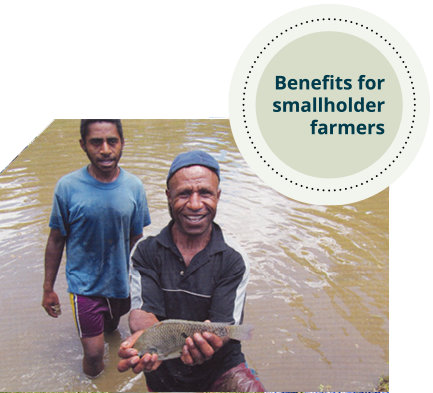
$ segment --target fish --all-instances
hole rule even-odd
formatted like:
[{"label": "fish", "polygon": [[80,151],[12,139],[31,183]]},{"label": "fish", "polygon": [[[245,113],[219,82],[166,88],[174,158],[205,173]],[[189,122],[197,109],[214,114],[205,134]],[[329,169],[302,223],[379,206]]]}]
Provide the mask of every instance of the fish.
[{"label": "fish", "polygon": [[166,360],[180,357],[187,337],[191,337],[196,333],[210,332],[220,337],[227,337],[237,340],[246,340],[252,337],[253,326],[248,324],[238,325],[232,325],[225,323],[212,323],[173,319],[169,319],[155,324],[149,328],[145,330],[137,340],[134,346],[138,351],[138,356],[141,357],[147,353],[158,355],[158,360]]}]

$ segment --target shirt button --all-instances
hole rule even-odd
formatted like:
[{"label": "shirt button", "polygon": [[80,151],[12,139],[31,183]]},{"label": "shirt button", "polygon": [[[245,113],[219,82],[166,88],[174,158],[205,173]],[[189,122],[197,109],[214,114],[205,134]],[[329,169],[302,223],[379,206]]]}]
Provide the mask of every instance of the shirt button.
[{"label": "shirt button", "polygon": [[184,271],[181,271],[180,274],[182,277],[184,275]]}]

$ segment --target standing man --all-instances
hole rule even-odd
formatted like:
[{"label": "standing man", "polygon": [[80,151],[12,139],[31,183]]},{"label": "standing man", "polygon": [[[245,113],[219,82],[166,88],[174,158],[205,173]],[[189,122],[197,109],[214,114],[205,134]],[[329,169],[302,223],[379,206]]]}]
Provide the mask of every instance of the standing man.
[{"label": "standing man", "polygon": [[67,253],[66,276],[75,319],[84,352],[83,371],[90,377],[97,377],[104,370],[104,332],[110,333],[116,330],[121,316],[127,313],[130,307],[129,264],[129,253],[138,239],[142,237],[143,227],[150,224],[150,220],[144,187],[141,181],[118,166],[124,145],[122,125],[120,120],[102,120],[89,119],[81,121],[81,133],[80,146],[90,159],[90,164],[61,178],[56,185],[51,216],[49,225],[51,229],[48,239],[45,256],[45,274],[42,305],[48,314],[56,319],[60,312],[59,298],[53,290],[65,244]]},{"label": "standing man", "polygon": [[140,359],[132,346],[144,330],[164,319],[181,319],[242,324],[245,292],[249,274],[249,268],[239,253],[226,244],[220,227],[213,222],[221,192],[219,188],[219,165],[213,157],[203,151],[193,151],[176,156],[168,173],[166,194],[172,221],[155,237],[149,237],[138,242],[132,254],[132,308],[129,321],[132,334],[120,347],[118,355],[122,358],[117,367],[122,372],[132,368],[136,374],[144,370],[149,391],[264,391],[263,387],[246,366],[239,341],[222,338],[207,332],[186,338],[181,358],[158,362],[157,354],[146,354]]}]

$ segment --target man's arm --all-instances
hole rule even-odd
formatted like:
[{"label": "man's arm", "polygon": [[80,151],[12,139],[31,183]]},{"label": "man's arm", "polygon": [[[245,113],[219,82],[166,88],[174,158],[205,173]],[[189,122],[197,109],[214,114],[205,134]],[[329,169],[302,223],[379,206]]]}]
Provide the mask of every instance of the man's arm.
[{"label": "man's arm", "polygon": [[[239,253],[233,252],[227,256],[226,265],[229,267],[225,273],[220,279],[213,293],[210,311],[210,317],[221,321],[221,317],[226,318],[222,321],[239,323],[241,318],[243,306],[245,298],[245,291],[249,276],[249,262],[247,258],[245,260]],[[192,340],[190,337],[186,341],[181,359],[186,364],[190,366],[200,364],[209,359],[225,344],[230,341],[227,337],[222,338],[207,332],[202,335],[195,334]],[[240,305],[239,309],[235,305]]]},{"label": "man's arm", "polygon": [[143,237],[143,235],[141,232],[140,234],[133,236],[130,237],[130,251],[132,250],[139,239]]},{"label": "man's arm", "polygon": [[149,372],[157,369],[162,362],[157,360],[158,355],[146,353],[140,360],[138,352],[133,346],[144,330],[159,322],[155,315],[139,309],[135,309],[130,311],[129,321],[130,329],[133,334],[124,341],[119,348],[118,355],[122,360],[117,364],[118,371],[123,372],[131,368],[132,368],[133,372],[137,374],[141,372]]},{"label": "man's arm", "polygon": [[[146,276],[143,271],[147,269],[151,275],[153,269],[152,264],[149,262],[152,258],[147,257],[146,241],[139,243],[131,257],[132,266],[130,271],[131,277],[131,297],[132,309],[129,316],[129,323],[132,335],[125,340],[119,348],[118,355],[122,360],[120,360],[117,367],[120,372],[124,372],[131,368],[134,373],[146,372],[155,370],[162,362],[157,360],[157,355],[146,354],[140,358],[137,351],[133,346],[144,330],[159,322],[154,313],[144,311],[141,309],[143,301],[142,285],[150,293],[152,299],[158,298],[162,301],[163,297],[161,292],[159,297],[155,295],[161,291],[158,285],[151,279],[143,283],[143,280]],[[150,255],[154,255],[153,251]]]},{"label": "man's arm", "polygon": [[58,229],[51,229],[48,239],[45,254],[45,276],[43,286],[43,294],[42,305],[48,314],[52,317],[56,318],[59,316],[53,308],[55,306],[59,306],[59,299],[57,295],[54,291],[54,286],[61,261],[64,247],[66,241],[66,237],[64,237]]},{"label": "man's arm", "polygon": [[130,311],[129,319],[129,323],[130,329],[133,334],[139,331],[142,331],[147,329],[155,324],[160,322],[154,314],[138,309],[134,309]]}]

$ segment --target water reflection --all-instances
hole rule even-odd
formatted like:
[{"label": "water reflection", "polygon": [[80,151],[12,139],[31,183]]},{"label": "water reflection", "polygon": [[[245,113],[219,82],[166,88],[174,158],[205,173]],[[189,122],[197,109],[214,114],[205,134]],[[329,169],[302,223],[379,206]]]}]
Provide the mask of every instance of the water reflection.
[{"label": "water reflection", "polygon": [[[148,233],[158,232],[169,220],[164,192],[166,174],[173,158],[181,151],[198,148],[208,151],[220,162],[222,194],[217,219],[223,230],[245,248],[252,262],[245,321],[255,325],[254,338],[243,345],[249,364],[258,371],[260,378],[270,391],[315,391],[321,386],[331,386],[333,390],[351,391],[372,389],[381,374],[388,372],[388,190],[357,204],[327,207],[303,204],[289,199],[272,190],[253,174],[238,152],[226,120],[124,120],[126,144],[121,162],[122,167],[138,176],[145,184],[152,220]],[[121,374],[116,371],[118,345],[128,334],[127,321],[122,321],[119,332],[106,340],[107,371],[100,379],[90,381],[81,374],[81,346],[77,337],[67,297],[63,263],[56,286],[65,312],[57,321],[48,317],[40,305],[43,275],[43,255],[47,237],[53,190],[58,178],[86,164],[88,160],[79,147],[79,120],[63,120],[52,123],[0,176],[0,283],[2,290],[0,337],[2,352],[10,355],[1,359],[0,391],[145,391],[144,379],[131,373]]]}]

